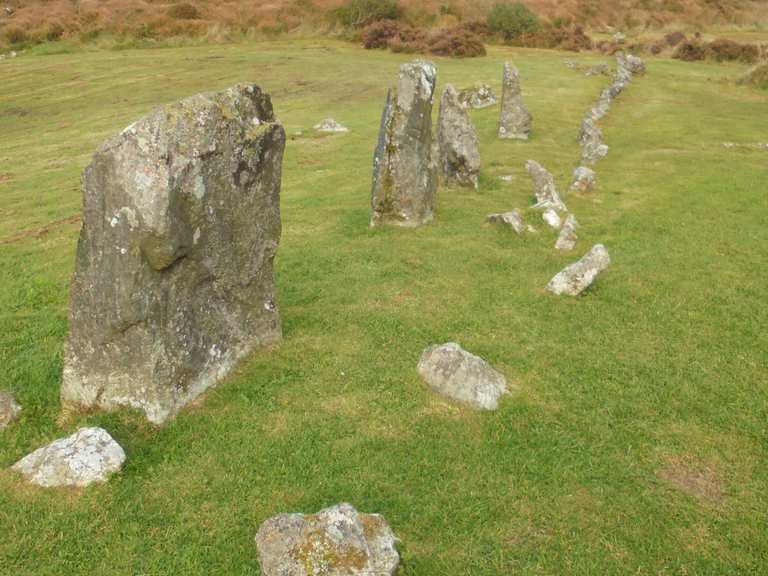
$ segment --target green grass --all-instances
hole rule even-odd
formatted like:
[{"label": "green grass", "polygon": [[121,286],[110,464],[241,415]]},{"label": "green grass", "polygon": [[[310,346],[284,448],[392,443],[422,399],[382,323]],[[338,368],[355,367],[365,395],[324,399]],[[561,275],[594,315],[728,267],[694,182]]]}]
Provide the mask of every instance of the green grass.
[{"label": "green grass", "polygon": [[[0,435],[0,575],[259,574],[253,538],[261,521],[281,511],[312,511],[342,501],[385,516],[401,539],[405,575],[608,574],[759,574],[768,564],[768,204],[765,150],[724,149],[721,142],[761,142],[768,133],[768,95],[735,83],[747,67],[650,60],[649,73],[621,96],[602,125],[611,153],[598,167],[599,190],[590,196],[565,198],[582,225],[575,254],[556,254],[554,234],[529,212],[540,233],[522,238],[482,225],[486,213],[530,206],[531,193],[523,162],[532,157],[551,169],[564,189],[580,153],[575,141],[582,115],[606,81],[568,71],[559,52],[492,48],[487,58],[463,61],[437,59],[441,84],[489,81],[498,92],[504,58],[517,63],[536,130],[530,143],[496,141],[494,108],[472,113],[481,137],[485,173],[480,192],[440,191],[437,223],[417,230],[368,229],[371,162],[385,90],[405,57],[325,40],[25,56],[0,64],[0,389],[11,389],[25,407],[21,421]],[[283,186],[283,236],[277,263],[278,293],[286,340],[277,351],[255,353],[225,382],[167,426],[154,429],[134,413],[84,414],[60,426],[58,398],[69,283],[78,231],[77,223],[49,224],[79,213],[78,176],[101,141],[159,104],[248,80],[267,89],[288,132],[305,131],[287,144]],[[25,485],[6,468],[28,452],[85,424],[104,425],[129,454],[124,470],[106,485],[80,491],[42,491]],[[424,346],[454,340],[502,369],[516,390],[495,413],[476,413],[434,397],[419,380],[414,367]],[[582,298],[555,298],[542,291],[551,276],[599,241],[607,245],[614,264]],[[315,136],[310,126],[331,115],[352,129],[347,135]],[[510,185],[497,180],[503,173],[517,176]]]}]

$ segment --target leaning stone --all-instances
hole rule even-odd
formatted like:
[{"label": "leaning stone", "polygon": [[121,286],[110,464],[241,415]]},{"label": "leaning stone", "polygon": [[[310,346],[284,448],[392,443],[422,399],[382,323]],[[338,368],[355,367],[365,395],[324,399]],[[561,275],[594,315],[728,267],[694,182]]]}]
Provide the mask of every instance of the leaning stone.
[{"label": "leaning stone", "polygon": [[17,420],[23,408],[16,401],[14,397],[10,392],[4,391],[0,391],[0,430],[2,430],[13,422]]},{"label": "leaning stone", "polygon": [[417,227],[434,219],[434,202],[437,183],[437,161],[434,155],[431,115],[437,74],[435,65],[429,62],[419,61],[401,66],[397,91],[389,91],[382,118],[378,143],[374,157],[371,226],[387,224],[409,227]]},{"label": "leaning stone", "polygon": [[20,473],[31,483],[43,487],[85,487],[95,483],[102,483],[121,468],[125,460],[125,454],[123,450],[106,431],[100,428],[80,428],[74,435],[54,441],[50,444],[35,451],[13,465],[12,469]]},{"label": "leaning stone", "polygon": [[608,267],[610,263],[610,257],[605,247],[601,244],[597,244],[579,261],[570,265],[553,277],[546,287],[547,290],[557,295],[567,295],[576,296],[592,284],[597,275]]},{"label": "leaning stone", "polygon": [[422,379],[437,393],[468,404],[475,408],[483,410],[496,410],[499,399],[507,390],[505,377],[493,368],[483,359],[464,350],[457,343],[448,343],[441,345],[431,346],[424,351],[418,364],[417,370]]},{"label": "leaning stone", "polygon": [[240,85],[219,93],[201,94],[154,111],[104,143],[82,175],[84,213],[72,284],[69,333],[66,341],[61,399],[64,405],[106,408],[131,407],[142,410],[153,423],[163,422],[226,375],[242,357],[258,347],[280,342],[282,329],[275,301],[273,266],[281,231],[279,196],[285,132],[274,116],[270,98],[254,85]]},{"label": "leaning stone", "polygon": [[377,514],[361,514],[351,505],[345,503],[321,510],[318,514],[307,515],[298,513],[278,515],[267,520],[262,524],[255,538],[261,572],[265,576],[391,576],[397,573],[400,560],[396,547],[396,539],[391,529],[383,517]]},{"label": "leaning stone", "polygon": [[593,165],[606,156],[608,152],[608,146],[603,143],[601,130],[591,118],[588,117],[584,119],[579,137],[579,142],[582,149],[582,164]]},{"label": "leaning stone", "polygon": [[323,120],[319,123],[314,126],[314,129],[320,132],[331,133],[344,133],[349,132],[348,128],[347,128],[332,118],[328,118]]},{"label": "leaning stone", "polygon": [[517,209],[513,209],[512,211],[504,213],[491,214],[486,217],[486,222],[492,224],[498,224],[510,227],[519,235],[523,234],[526,229],[522,216]]},{"label": "leaning stone", "polygon": [[504,66],[503,87],[500,120],[498,130],[498,136],[502,139],[528,139],[532,128],[532,116],[523,103],[518,70],[506,62]]},{"label": "leaning stone", "polygon": [[471,109],[483,109],[497,104],[497,99],[493,93],[491,88],[486,84],[480,83],[476,83],[472,87],[460,91],[458,96],[459,100],[463,107]]},{"label": "leaning stone", "polygon": [[557,229],[561,228],[562,221],[557,211],[552,208],[548,208],[542,215],[543,220],[552,228]]},{"label": "leaning stone", "polygon": [[477,189],[480,167],[479,139],[467,112],[459,103],[458,94],[452,85],[447,85],[442,95],[438,119],[438,131],[437,138],[439,154],[439,162],[443,179],[449,183],[456,183],[462,186]]},{"label": "leaning stone", "polygon": [[596,182],[596,173],[590,168],[583,166],[578,166],[573,173],[573,183],[572,183],[569,191],[585,193],[592,191]]},{"label": "leaning stone", "polygon": [[574,249],[578,236],[577,238],[576,230],[578,226],[578,222],[573,214],[569,214],[562,227],[558,238],[554,247],[559,251],[570,251]]},{"label": "leaning stone", "polygon": [[555,210],[566,211],[567,209],[560,197],[557,191],[552,174],[535,161],[529,160],[526,164],[526,168],[531,178],[537,202],[534,208],[541,209],[554,208]]}]

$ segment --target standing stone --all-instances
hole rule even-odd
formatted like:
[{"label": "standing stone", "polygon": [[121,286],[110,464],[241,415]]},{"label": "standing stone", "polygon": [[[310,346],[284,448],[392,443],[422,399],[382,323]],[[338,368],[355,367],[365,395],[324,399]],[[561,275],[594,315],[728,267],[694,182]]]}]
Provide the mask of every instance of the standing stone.
[{"label": "standing stone", "polygon": [[546,286],[547,290],[557,295],[567,295],[576,296],[592,284],[598,274],[607,268],[610,264],[610,257],[605,247],[601,244],[597,244],[579,261],[570,265],[557,274]]},{"label": "standing stone", "polygon": [[22,474],[29,482],[42,487],[85,487],[95,483],[102,483],[121,468],[125,460],[125,452],[104,429],[92,427],[79,429],[74,435],[55,441],[33,452],[15,464],[11,469]]},{"label": "standing stone", "polygon": [[400,66],[398,90],[389,92],[382,118],[378,144],[375,152],[373,174],[371,227],[385,223],[407,227],[414,227],[430,222],[434,217],[434,201],[437,183],[435,149],[433,145],[431,117],[437,73],[435,65],[429,62],[418,61]]},{"label": "standing stone", "polygon": [[318,514],[281,514],[265,521],[260,528],[255,539],[262,576],[391,576],[397,573],[400,560],[395,544],[396,538],[384,518],[377,514],[360,514],[353,506],[345,503],[321,510]]},{"label": "standing stone", "polygon": [[481,83],[476,83],[470,88],[465,89],[460,91],[458,97],[463,107],[473,109],[482,109],[492,106],[498,102],[492,90],[487,84]]},{"label": "standing stone", "polygon": [[526,164],[526,168],[531,178],[534,192],[537,202],[534,208],[541,209],[546,209],[551,208],[562,211],[567,211],[567,208],[561,199],[557,191],[552,174],[535,161],[529,160]]},{"label": "standing stone", "polygon": [[582,164],[593,165],[606,156],[608,152],[608,146],[603,143],[602,132],[593,119],[588,117],[583,120],[579,141],[582,149],[582,156],[581,160]]},{"label": "standing stone", "polygon": [[592,191],[596,182],[596,173],[591,169],[584,166],[580,166],[575,169],[573,176],[573,181],[569,191],[585,193]]},{"label": "standing stone", "polygon": [[578,238],[576,234],[576,230],[578,227],[578,223],[575,217],[571,214],[569,214],[562,227],[558,238],[554,247],[559,251],[568,251],[573,250],[574,247]]},{"label": "standing stone", "polygon": [[441,99],[438,122],[438,131],[437,138],[439,154],[439,160],[442,176],[447,183],[455,182],[462,186],[477,189],[480,165],[479,139],[467,112],[461,105],[458,98],[458,93],[452,85],[448,85],[445,89]]},{"label": "standing stone", "polygon": [[431,389],[440,394],[465,403],[480,410],[496,410],[500,396],[507,392],[506,379],[503,375],[494,369],[483,359],[464,350],[457,343],[447,343],[428,347],[423,353],[417,367],[418,373]]},{"label": "standing stone", "polygon": [[228,373],[238,360],[255,348],[280,342],[281,328],[275,300],[273,265],[281,230],[279,199],[285,132],[274,116],[270,98],[254,85],[240,85],[218,93],[202,94],[156,110],[104,143],[82,175],[84,211],[71,294],[70,327],[66,343],[61,397],[63,404],[108,409],[125,406],[142,410],[153,423],[163,422]]},{"label": "standing stone", "polygon": [[17,420],[22,410],[22,408],[16,401],[14,397],[10,392],[4,391],[0,391],[0,430],[2,430],[16,420]]},{"label": "standing stone", "polygon": [[532,128],[532,116],[523,103],[518,70],[509,63],[505,63],[504,69],[502,99],[498,135],[502,139],[528,139]]},{"label": "standing stone", "polygon": [[524,233],[526,229],[522,216],[517,209],[513,209],[512,211],[504,213],[491,214],[486,217],[486,222],[492,224],[498,224],[512,228],[519,236]]}]

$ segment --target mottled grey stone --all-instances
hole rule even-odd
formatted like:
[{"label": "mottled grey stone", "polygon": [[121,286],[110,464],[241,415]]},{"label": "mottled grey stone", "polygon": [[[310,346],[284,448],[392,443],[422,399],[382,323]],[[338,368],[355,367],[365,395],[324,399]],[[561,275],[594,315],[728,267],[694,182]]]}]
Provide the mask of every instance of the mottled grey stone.
[{"label": "mottled grey stone", "polygon": [[508,63],[504,64],[502,99],[498,135],[502,139],[528,139],[532,128],[532,116],[523,103],[518,70]]},{"label": "mottled grey stone", "polygon": [[556,210],[552,208],[547,208],[542,215],[543,220],[552,228],[557,229],[561,228],[562,222],[561,218]]},{"label": "mottled grey stone", "polygon": [[498,224],[512,228],[519,236],[524,233],[526,229],[522,216],[517,209],[512,209],[514,210],[504,213],[491,214],[486,217],[486,222],[492,224]]},{"label": "mottled grey stone", "polygon": [[434,217],[434,201],[437,183],[437,161],[434,155],[437,146],[433,143],[431,118],[437,72],[435,65],[429,62],[419,61],[401,65],[397,90],[389,92],[382,117],[378,143],[374,157],[372,195],[372,212],[371,225],[390,224],[408,227],[414,227],[430,222]]},{"label": "mottled grey stone", "polygon": [[592,191],[596,183],[596,174],[594,170],[584,166],[578,166],[573,173],[573,181],[569,191],[585,193]]},{"label": "mottled grey stone", "polygon": [[610,65],[603,63],[593,65],[586,69],[585,76],[594,76],[601,75],[608,76],[611,71]]},{"label": "mottled grey stone", "polygon": [[641,75],[645,74],[646,70],[645,62],[640,58],[634,55],[621,52],[618,52],[616,56],[619,69],[623,69],[632,75]]},{"label": "mottled grey stone", "polygon": [[589,117],[584,119],[578,141],[582,150],[581,164],[593,165],[606,156],[608,152],[608,147],[603,141],[602,132],[595,122]]},{"label": "mottled grey stone", "polygon": [[493,410],[497,408],[500,396],[507,392],[506,380],[504,376],[493,368],[483,359],[464,350],[457,343],[429,346],[423,353],[417,367],[418,373],[431,389],[440,394],[468,404],[475,408],[483,410]]},{"label": "mottled grey stone", "polygon": [[559,236],[554,247],[559,251],[569,251],[574,249],[578,237],[575,230],[578,228],[578,223],[575,217],[571,214],[569,214],[566,219],[560,231]]},{"label": "mottled grey stone", "polygon": [[475,83],[472,87],[461,90],[458,97],[463,107],[471,109],[483,109],[497,104],[497,99],[493,93],[492,89],[487,84],[481,83]]},{"label": "mottled grey stone", "polygon": [[331,133],[345,133],[350,130],[332,118],[328,118],[323,120],[314,126],[314,129],[320,132]]},{"label": "mottled grey stone", "polygon": [[605,247],[601,244],[597,244],[579,261],[570,265],[553,277],[546,287],[547,290],[557,295],[567,295],[576,296],[592,284],[598,274],[607,268],[610,264],[610,257]]},{"label": "mottled grey stone", "polygon": [[391,576],[397,573],[400,560],[396,547],[396,538],[384,518],[377,514],[361,514],[351,505],[345,503],[321,510],[318,514],[281,514],[264,521],[255,538],[262,576]]},{"label": "mottled grey stone", "polygon": [[219,93],[201,94],[156,110],[104,143],[82,175],[84,211],[72,285],[69,333],[66,341],[61,396],[63,404],[108,409],[125,406],[142,410],[150,421],[160,424],[228,373],[240,358],[257,347],[277,343],[281,337],[272,270],[281,232],[279,195],[285,132],[273,114],[271,99],[256,86],[240,85]]},{"label": "mottled grey stone", "polygon": [[92,427],[79,429],[75,434],[55,441],[33,452],[13,465],[12,469],[22,474],[29,482],[42,487],[59,487],[64,486],[85,487],[95,483],[102,483],[121,468],[125,460],[125,452],[104,429]]},{"label": "mottled grey stone", "polygon": [[437,138],[439,154],[439,163],[443,179],[448,183],[456,183],[462,186],[477,189],[481,162],[478,136],[466,110],[462,107],[458,99],[458,93],[452,85],[447,85],[442,95],[439,113]]},{"label": "mottled grey stone", "polygon": [[526,168],[531,178],[533,189],[537,202],[534,207],[538,209],[546,209],[551,208],[562,211],[567,211],[567,208],[561,199],[557,190],[551,173],[544,168],[536,161],[529,160],[526,164]]},{"label": "mottled grey stone", "polygon": [[2,430],[13,422],[17,420],[23,408],[16,401],[14,397],[10,392],[4,391],[0,391],[0,430]]}]

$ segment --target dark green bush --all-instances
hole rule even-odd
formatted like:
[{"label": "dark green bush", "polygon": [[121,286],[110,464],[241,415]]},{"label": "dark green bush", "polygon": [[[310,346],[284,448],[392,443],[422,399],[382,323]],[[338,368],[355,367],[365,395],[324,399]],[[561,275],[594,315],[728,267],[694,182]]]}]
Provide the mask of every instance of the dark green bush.
[{"label": "dark green bush", "polygon": [[395,20],[399,18],[401,14],[401,8],[396,0],[347,0],[344,4],[335,10],[333,15],[335,19],[345,26],[351,28],[362,28],[367,26],[374,22],[385,20]]},{"label": "dark green bush", "polygon": [[539,27],[539,20],[536,14],[530,9],[522,3],[517,2],[515,3],[498,3],[493,6],[487,17],[488,27],[491,32],[501,35],[505,41],[510,41],[520,36],[525,33],[535,32]]}]

